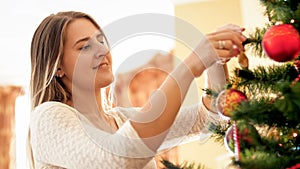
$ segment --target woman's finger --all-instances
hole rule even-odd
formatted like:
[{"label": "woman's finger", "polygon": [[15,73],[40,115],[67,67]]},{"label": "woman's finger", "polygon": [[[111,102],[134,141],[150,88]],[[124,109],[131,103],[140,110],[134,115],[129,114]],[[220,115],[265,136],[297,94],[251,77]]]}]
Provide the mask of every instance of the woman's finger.
[{"label": "woman's finger", "polygon": [[231,50],[233,48],[233,44],[231,40],[220,40],[218,41],[212,41],[212,43],[214,47],[214,48],[219,49],[224,49]]},{"label": "woman's finger", "polygon": [[[244,46],[243,48],[242,42],[246,40],[246,38],[242,36],[237,33],[230,31],[226,31],[224,32],[220,32],[216,34],[212,34],[208,35],[208,37],[214,46],[216,48],[220,48],[220,47],[220,42],[221,42],[225,41],[225,44],[224,46],[223,44],[221,48],[225,48],[223,47],[226,46],[228,48],[226,49],[231,49],[231,47],[229,46],[228,45],[231,45],[231,46],[236,45],[237,47],[240,51],[244,51]],[[230,40],[231,42],[231,43],[229,42]],[[226,45],[226,44],[227,41],[227,46]]]},{"label": "woman's finger", "polygon": [[212,36],[213,39],[226,40],[235,40],[235,39],[242,42],[246,40],[246,38],[241,34],[233,31],[227,30],[219,32],[218,32]]},{"label": "woman's finger", "polygon": [[219,57],[224,58],[231,58],[238,55],[240,52],[240,51],[235,48],[234,48],[230,50],[218,49],[216,51]]}]

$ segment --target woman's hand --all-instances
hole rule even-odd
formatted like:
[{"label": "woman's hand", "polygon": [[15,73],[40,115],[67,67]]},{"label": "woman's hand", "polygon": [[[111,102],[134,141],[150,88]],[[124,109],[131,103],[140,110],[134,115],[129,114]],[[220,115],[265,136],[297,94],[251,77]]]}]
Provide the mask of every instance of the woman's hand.
[{"label": "woman's hand", "polygon": [[219,57],[226,58],[230,58],[236,56],[241,52],[245,50],[242,44],[246,39],[246,37],[242,35],[243,30],[245,29],[235,25],[230,24],[224,26],[220,28],[215,32],[207,35],[208,38],[211,42],[219,56]]},{"label": "woman's hand", "polygon": [[187,59],[187,63],[194,76],[197,77],[201,75],[203,71],[203,66],[205,70],[215,63],[223,59],[228,60],[233,57],[238,55],[240,52],[245,51],[243,47],[242,42],[247,39],[241,34],[244,29],[234,25],[227,25],[220,28],[215,32],[208,34],[203,38],[202,38],[200,42],[193,52]]}]

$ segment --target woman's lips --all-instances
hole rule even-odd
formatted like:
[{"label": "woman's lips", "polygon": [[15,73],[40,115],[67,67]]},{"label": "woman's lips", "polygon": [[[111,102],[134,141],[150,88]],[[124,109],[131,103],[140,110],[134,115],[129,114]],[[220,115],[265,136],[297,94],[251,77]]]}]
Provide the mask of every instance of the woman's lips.
[{"label": "woman's lips", "polygon": [[99,66],[99,68],[103,69],[104,68],[108,68],[109,67],[108,63],[101,63]]},{"label": "woman's lips", "polygon": [[110,67],[108,63],[104,62],[105,63],[102,63],[98,65],[93,67],[93,69],[109,69]]}]

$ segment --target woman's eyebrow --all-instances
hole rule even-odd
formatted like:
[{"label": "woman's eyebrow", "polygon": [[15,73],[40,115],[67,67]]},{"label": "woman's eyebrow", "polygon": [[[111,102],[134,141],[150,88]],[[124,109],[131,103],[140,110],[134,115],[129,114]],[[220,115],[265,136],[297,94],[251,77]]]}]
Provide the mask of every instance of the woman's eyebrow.
[{"label": "woman's eyebrow", "polygon": [[78,43],[87,41],[91,38],[89,37],[85,37],[83,38],[82,38],[76,41],[74,45],[73,46],[73,47],[77,45]]},{"label": "woman's eyebrow", "polygon": [[[77,45],[78,43],[87,41],[91,38],[89,37],[85,37],[83,38],[82,38],[76,41],[74,45],[73,46],[73,47]],[[96,36],[96,38],[102,37],[105,35],[102,33],[98,33],[94,36]]]}]

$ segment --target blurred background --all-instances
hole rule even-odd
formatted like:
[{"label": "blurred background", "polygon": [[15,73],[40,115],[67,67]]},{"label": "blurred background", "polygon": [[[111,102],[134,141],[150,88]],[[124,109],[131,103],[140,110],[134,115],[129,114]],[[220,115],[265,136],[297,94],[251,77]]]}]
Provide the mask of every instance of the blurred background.
[{"label": "blurred background", "polygon": [[[38,24],[49,14],[64,10],[78,10],[88,13],[94,17],[104,29],[108,26],[119,19],[136,14],[151,13],[167,14],[184,20],[198,29],[204,34],[212,32],[221,26],[230,23],[240,25],[246,28],[245,34],[253,32],[255,27],[262,27],[267,20],[263,15],[258,0],[150,0],[114,0],[108,1],[100,0],[96,2],[88,0],[84,1],[76,0],[49,0],[45,1],[29,0],[12,0],[0,6],[0,18],[2,23],[0,29],[0,47],[1,51],[0,60],[0,168],[22,169],[27,168],[26,153],[26,142],[30,113],[29,85],[30,77],[30,48],[31,38]],[[123,40],[112,48],[114,67],[116,75],[115,92],[118,97],[117,106],[141,106],[147,99],[152,91],[158,87],[167,75],[181,59],[185,57],[190,51],[182,42],[164,36],[148,35],[136,35]],[[179,164],[186,161],[204,164],[210,168],[223,168],[229,161],[229,155],[224,146],[211,139],[200,139],[177,147],[158,156],[158,160],[162,157]],[[202,94],[203,78],[199,78],[193,84],[184,104],[188,105],[193,103]],[[251,57],[251,53],[246,53],[249,57],[250,68],[259,64],[270,64],[271,60]],[[176,36],[177,24],[174,18],[174,24],[167,27],[171,35]],[[229,71],[238,66],[236,58],[229,61]],[[129,62],[132,57],[135,62]],[[143,56],[134,57],[140,54]]]}]

